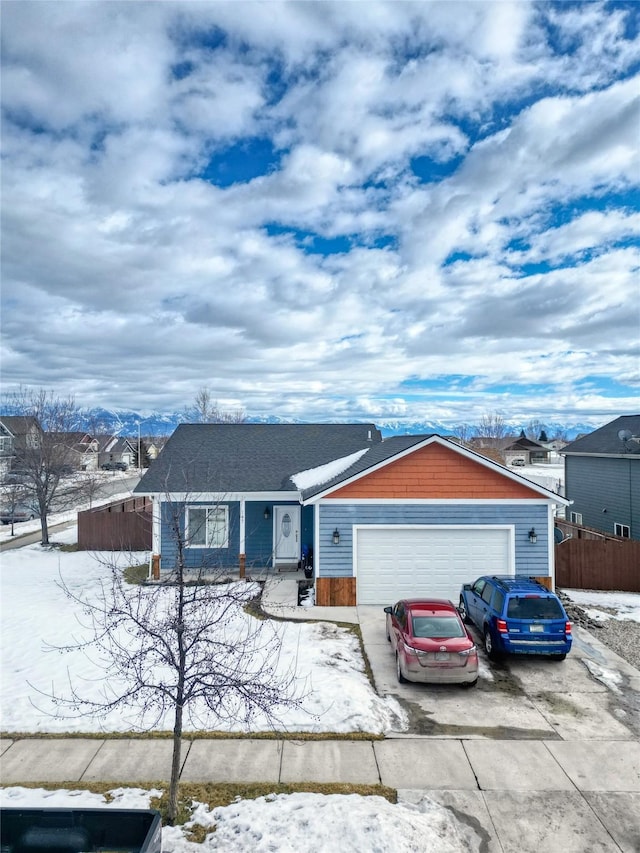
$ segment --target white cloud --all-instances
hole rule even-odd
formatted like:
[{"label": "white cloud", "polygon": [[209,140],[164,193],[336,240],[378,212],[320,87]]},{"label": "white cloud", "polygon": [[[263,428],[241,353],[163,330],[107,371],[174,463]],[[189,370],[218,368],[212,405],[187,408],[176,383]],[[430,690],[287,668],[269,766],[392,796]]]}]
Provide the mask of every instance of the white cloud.
[{"label": "white cloud", "polygon": [[[595,416],[637,408],[637,252],[630,247],[639,227],[630,199],[639,174],[637,80],[626,75],[639,49],[623,27],[629,10],[588,3],[569,8],[522,3],[400,4],[318,3],[243,3],[243,15],[230,3],[38,4],[23,2],[3,9],[3,378],[8,385],[30,384],[74,391],[85,405],[181,408],[204,383],[212,385],[215,396],[240,400],[249,413],[314,419],[359,417],[367,411],[469,421],[496,405],[584,415],[592,404]],[[258,177],[223,188],[199,178],[210,159],[255,135],[272,142],[274,163],[239,163]],[[443,173],[423,184],[410,168],[412,157],[432,158]],[[312,235],[337,240],[338,253],[324,256]],[[452,376],[447,396],[432,390],[431,379]],[[530,385],[543,382],[554,392],[531,400]],[[603,384],[587,395],[583,378],[598,377]],[[468,376],[466,397],[454,389],[459,374]],[[549,264],[525,277],[522,264]]]}]

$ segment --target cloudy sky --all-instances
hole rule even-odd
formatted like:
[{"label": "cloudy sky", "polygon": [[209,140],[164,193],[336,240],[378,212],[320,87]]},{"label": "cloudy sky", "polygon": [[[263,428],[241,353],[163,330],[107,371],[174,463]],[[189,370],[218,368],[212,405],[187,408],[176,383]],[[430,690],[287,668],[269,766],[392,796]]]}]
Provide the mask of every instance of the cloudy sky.
[{"label": "cloudy sky", "polygon": [[604,422],[639,410],[640,14],[639,3],[417,2],[34,2],[2,2],[2,376],[4,391],[26,385],[73,393],[81,406],[170,411],[181,409],[206,385],[221,407],[290,419],[477,423],[485,412],[520,421]]}]

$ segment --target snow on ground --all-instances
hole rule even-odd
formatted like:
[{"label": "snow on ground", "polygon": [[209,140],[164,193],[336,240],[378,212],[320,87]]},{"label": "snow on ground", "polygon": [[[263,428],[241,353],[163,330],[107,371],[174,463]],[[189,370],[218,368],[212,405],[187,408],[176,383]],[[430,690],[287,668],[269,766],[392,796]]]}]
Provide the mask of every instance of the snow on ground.
[{"label": "snow on ground", "polygon": [[508,465],[508,469],[551,491],[564,495],[564,464],[561,462],[557,464],[548,464],[526,465],[521,467]]},{"label": "snow on ground", "polygon": [[597,621],[604,621],[608,619],[625,620],[631,620],[640,623],[640,593],[609,591],[577,590],[563,588],[563,592],[576,604],[580,606],[589,617]]},{"label": "snow on ground", "polygon": [[[436,853],[475,853],[481,849],[482,839],[472,828],[456,820],[454,814],[425,796],[417,805],[404,803],[393,804],[378,796],[366,797],[358,795],[326,795],[307,793],[275,794],[253,800],[240,800],[228,806],[209,810],[208,806],[196,803],[191,821],[183,826],[162,827],[162,848],[165,853],[205,853],[211,851],[276,853],[370,853],[374,850],[402,853],[429,851]],[[0,788],[0,804],[4,807],[40,808],[149,808],[150,798],[160,792],[137,789],[118,789],[111,792],[114,801],[108,804],[102,795],[81,791],[30,789],[18,787]],[[185,834],[192,822],[212,830],[202,845],[186,841]]]},{"label": "snow on ground", "polygon": [[[57,583],[60,575],[73,592],[91,596],[110,571],[102,560],[114,555],[62,551],[37,544],[3,552],[1,573],[0,684],[0,728],[7,732],[114,731],[140,730],[143,714],[139,708],[112,712],[101,721],[86,717],[57,719],[51,716],[52,705],[37,691],[68,691],[68,672],[80,686],[84,697],[99,699],[105,669],[78,650],[62,653],[45,649],[46,645],[61,647],[87,635],[78,621],[79,608],[67,599]],[[353,633],[332,623],[273,622],[281,632],[281,653],[278,665],[283,673],[294,664],[303,690],[309,691],[300,708],[280,712],[281,730],[343,733],[359,731],[375,733],[407,729],[406,715],[396,699],[378,697],[367,678],[358,639]],[[208,730],[243,730],[240,723],[221,724],[201,707],[196,708],[200,720],[206,719]],[[125,566],[147,563],[147,553],[117,555]],[[55,542],[76,542],[76,526],[55,535]],[[169,712],[154,728],[171,731],[173,725]],[[270,729],[267,720],[259,717],[251,723],[253,731]],[[203,724],[185,722],[185,731],[203,728]],[[239,610],[238,618],[248,620],[254,618]]]}]

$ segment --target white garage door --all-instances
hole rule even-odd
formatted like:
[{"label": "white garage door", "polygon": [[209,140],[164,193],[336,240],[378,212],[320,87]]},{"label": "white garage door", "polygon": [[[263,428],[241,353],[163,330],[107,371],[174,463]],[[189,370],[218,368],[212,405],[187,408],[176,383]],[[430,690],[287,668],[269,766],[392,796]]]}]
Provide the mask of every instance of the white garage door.
[{"label": "white garage door", "polygon": [[510,530],[505,528],[443,527],[436,528],[389,526],[385,527],[359,527],[356,532],[357,604],[391,604],[400,598],[430,596],[450,599],[457,604],[461,583],[470,582],[481,574],[515,574],[510,555]]}]

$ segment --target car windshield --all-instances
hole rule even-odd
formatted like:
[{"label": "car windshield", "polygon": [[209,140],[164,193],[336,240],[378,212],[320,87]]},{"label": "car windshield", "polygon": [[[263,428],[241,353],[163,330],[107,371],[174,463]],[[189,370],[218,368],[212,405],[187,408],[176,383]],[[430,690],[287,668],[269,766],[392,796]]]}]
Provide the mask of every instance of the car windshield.
[{"label": "car windshield", "polygon": [[465,636],[464,629],[458,620],[453,616],[432,616],[412,616],[413,630],[413,635],[418,638],[455,638]]},{"label": "car windshield", "polygon": [[557,599],[549,597],[516,597],[509,600],[507,612],[507,618],[518,619],[560,619],[564,618],[561,606]]}]

